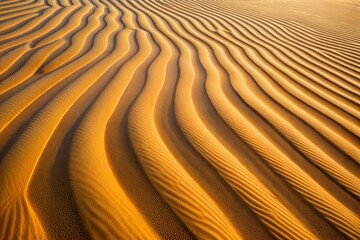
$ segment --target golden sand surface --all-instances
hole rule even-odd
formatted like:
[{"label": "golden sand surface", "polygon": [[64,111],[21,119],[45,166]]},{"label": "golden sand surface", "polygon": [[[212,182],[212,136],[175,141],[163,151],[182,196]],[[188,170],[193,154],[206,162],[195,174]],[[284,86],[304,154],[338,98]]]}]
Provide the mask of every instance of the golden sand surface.
[{"label": "golden sand surface", "polygon": [[174,0],[127,1],[123,0],[0,0],[0,239],[175,239],[325,239],[360,239],[360,2],[356,0],[200,0],[196,1]]}]

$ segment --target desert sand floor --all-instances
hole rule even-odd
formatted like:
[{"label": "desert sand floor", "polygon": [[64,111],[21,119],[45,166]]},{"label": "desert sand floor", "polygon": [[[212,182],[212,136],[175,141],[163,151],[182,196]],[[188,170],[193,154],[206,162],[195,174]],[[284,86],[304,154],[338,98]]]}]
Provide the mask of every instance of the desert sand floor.
[{"label": "desert sand floor", "polygon": [[360,3],[355,0],[285,0],[201,1],[169,0],[149,1],[99,0],[0,0],[0,15],[0,239],[256,239],[360,239]]}]

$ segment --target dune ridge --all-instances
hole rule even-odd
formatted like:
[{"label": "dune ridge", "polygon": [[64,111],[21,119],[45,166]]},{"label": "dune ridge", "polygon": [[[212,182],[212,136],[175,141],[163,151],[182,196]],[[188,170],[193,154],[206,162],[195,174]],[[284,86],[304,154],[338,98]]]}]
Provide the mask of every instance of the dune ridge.
[{"label": "dune ridge", "polygon": [[245,0],[176,1],[170,0],[119,1],[107,0],[5,0],[0,3],[0,239],[276,239],[358,239],[360,235],[360,53],[359,5],[355,1]]}]

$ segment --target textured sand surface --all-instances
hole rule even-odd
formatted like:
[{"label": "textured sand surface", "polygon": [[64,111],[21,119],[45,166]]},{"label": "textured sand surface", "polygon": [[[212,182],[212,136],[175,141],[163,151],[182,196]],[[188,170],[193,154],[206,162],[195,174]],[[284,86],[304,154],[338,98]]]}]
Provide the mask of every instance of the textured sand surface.
[{"label": "textured sand surface", "polygon": [[360,2],[356,0],[238,0],[181,1],[169,0],[126,1],[120,0],[0,0],[0,239],[301,239],[360,239]]}]

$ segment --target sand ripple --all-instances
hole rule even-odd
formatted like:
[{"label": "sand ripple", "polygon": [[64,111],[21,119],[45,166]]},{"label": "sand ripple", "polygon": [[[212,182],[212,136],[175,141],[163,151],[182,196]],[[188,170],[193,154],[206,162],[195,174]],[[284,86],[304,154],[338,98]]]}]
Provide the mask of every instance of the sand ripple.
[{"label": "sand ripple", "polygon": [[353,0],[331,1],[224,1],[172,1],[55,0],[35,1],[3,0],[0,6],[0,239],[327,239],[358,239],[360,235],[360,96],[360,52],[359,5]]}]

